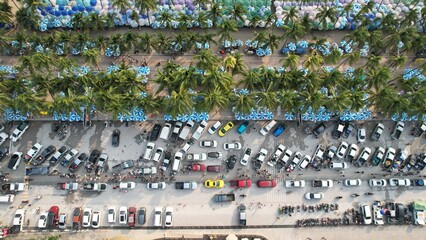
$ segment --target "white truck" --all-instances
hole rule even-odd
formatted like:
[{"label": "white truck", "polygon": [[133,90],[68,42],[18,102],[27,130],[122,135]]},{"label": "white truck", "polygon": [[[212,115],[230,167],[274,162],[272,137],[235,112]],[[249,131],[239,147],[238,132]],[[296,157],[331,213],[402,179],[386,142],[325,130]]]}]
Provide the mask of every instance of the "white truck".
[{"label": "white truck", "polygon": [[179,139],[185,140],[188,136],[191,131],[192,127],[193,129],[194,123],[192,120],[189,120],[183,128],[179,135]]},{"label": "white truck", "polygon": [[333,181],[331,180],[313,180],[312,183],[313,187],[326,187],[330,188],[333,187]]},{"label": "white truck", "polygon": [[90,183],[85,183],[83,186],[83,190],[88,191],[96,191],[100,192],[101,191],[105,191],[107,187],[107,184],[105,183],[100,183],[88,182]]},{"label": "white truck", "polygon": [[192,134],[192,138],[196,140],[199,140],[206,127],[208,123],[207,122],[203,120],[204,121],[201,121],[198,127],[194,133]]},{"label": "white truck", "polygon": [[398,140],[400,137],[404,129],[405,125],[405,123],[401,121],[398,121],[395,127],[393,133],[392,131],[391,138],[394,140]]}]

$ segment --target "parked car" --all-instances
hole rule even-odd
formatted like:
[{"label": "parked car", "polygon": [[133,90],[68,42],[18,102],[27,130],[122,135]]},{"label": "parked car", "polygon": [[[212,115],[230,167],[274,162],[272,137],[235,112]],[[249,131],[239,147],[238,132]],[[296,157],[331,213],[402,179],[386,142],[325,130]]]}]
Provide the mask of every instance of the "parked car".
[{"label": "parked car", "polygon": [[362,167],[368,160],[370,156],[372,151],[371,150],[369,147],[365,147],[362,151],[360,155],[358,157],[355,163],[353,164],[358,167]]},{"label": "parked car", "polygon": [[127,207],[123,206],[122,205],[119,209],[119,224],[127,224],[127,214],[128,212]]},{"label": "parked car", "polygon": [[198,127],[194,133],[192,134],[192,138],[196,140],[199,140],[205,129],[207,125],[207,122],[203,120],[204,121],[201,121]]},{"label": "parked car", "polygon": [[157,147],[157,149],[155,151],[154,155],[152,159],[153,161],[158,162],[160,161],[164,151],[162,147]]},{"label": "parked car", "polygon": [[213,140],[202,140],[204,141],[200,141],[200,147],[217,147],[217,141]]},{"label": "parked car", "polygon": [[39,143],[35,143],[32,147],[27,153],[24,158],[24,159],[26,162],[30,162],[36,157],[43,147],[43,145]]},{"label": "parked car", "polygon": [[24,209],[17,209],[13,218],[13,223],[12,221],[13,226],[19,226],[19,230],[20,232],[23,228],[25,217],[26,210]]},{"label": "parked car", "polygon": [[422,122],[421,124],[415,127],[413,127],[410,133],[412,136],[417,137],[421,136],[426,130],[426,122]]},{"label": "parked car", "polygon": [[410,186],[411,186],[411,182],[409,178],[405,179],[392,178],[390,179],[389,180],[389,185],[393,187]]},{"label": "parked car", "polygon": [[134,207],[129,207],[128,210],[128,225],[131,229],[132,228],[135,226],[136,222],[136,208]]},{"label": "parked car", "polygon": [[38,228],[41,229],[45,229],[47,226],[47,218],[48,212],[43,212],[45,213],[41,213],[38,221]]},{"label": "parked car", "polygon": [[88,158],[88,157],[85,153],[81,153],[75,161],[70,165],[69,170],[72,173],[76,172],[84,163]]},{"label": "parked car", "polygon": [[100,221],[101,217],[100,215],[100,211],[94,211],[91,218],[91,224],[92,228],[99,228]]},{"label": "parked car", "polygon": [[263,136],[264,136],[269,133],[269,131],[278,123],[274,120],[272,120],[260,130],[260,134]]},{"label": "parked car", "polygon": [[83,215],[83,211],[81,207],[75,207],[73,211],[73,218],[72,229],[75,231],[79,230],[81,226],[82,222]]},{"label": "parked car", "polygon": [[273,132],[273,136],[275,137],[279,137],[285,130],[286,129],[286,125],[282,124],[280,124]]},{"label": "parked car", "polygon": [[187,154],[187,160],[190,161],[203,161],[207,160],[207,154],[205,153],[189,153],[191,154]]},{"label": "parked car", "polygon": [[271,188],[276,187],[277,184],[275,179],[271,180],[260,180],[257,182],[257,186],[260,188]]},{"label": "parked car", "polygon": [[166,122],[162,129],[160,133],[160,139],[166,140],[166,142],[169,138],[170,133],[172,128],[172,124],[167,122]]},{"label": "parked car", "polygon": [[214,134],[222,125],[223,124],[219,121],[216,122],[210,127],[208,131],[210,134]]},{"label": "parked car", "polygon": [[372,223],[372,217],[371,210],[370,206],[369,206],[366,204],[362,204],[360,208],[361,209],[361,213],[363,217],[363,220],[364,224],[368,225]]},{"label": "parked car", "polygon": [[12,142],[15,142],[19,140],[23,135],[28,128],[29,128],[30,124],[27,122],[21,122],[18,126],[12,133],[11,138]]},{"label": "parked car", "polygon": [[184,140],[187,138],[193,127],[195,123],[191,120],[189,120],[185,125],[180,133],[178,138]]},{"label": "parked car", "polygon": [[72,161],[79,152],[76,148],[72,149],[68,152],[67,153],[62,160],[61,163],[62,166],[65,167]]},{"label": "parked car", "polygon": [[283,167],[285,167],[286,166],[288,162],[291,158],[293,154],[293,152],[289,149],[287,149],[284,153],[281,158],[281,162],[283,163]]},{"label": "parked car", "polygon": [[244,121],[238,128],[237,131],[239,134],[243,134],[245,132],[249,125],[249,122],[248,121]]},{"label": "parked car", "polygon": [[389,147],[386,152],[383,163],[383,167],[385,168],[389,168],[392,164],[395,158],[396,152],[395,148]]},{"label": "parked car", "polygon": [[336,139],[340,139],[344,131],[345,125],[346,124],[342,121],[338,121],[337,124],[336,128],[332,133],[332,137]]},{"label": "parked car", "polygon": [[139,208],[137,215],[138,222],[140,225],[144,225],[146,221],[146,208],[144,207],[140,207],[142,208]]},{"label": "parked car", "polygon": [[207,188],[223,188],[224,186],[224,181],[222,180],[207,180],[204,182],[204,186]]},{"label": "parked car", "polygon": [[229,123],[225,123],[227,124],[221,128],[218,133],[219,136],[224,137],[228,131],[230,131],[234,126],[235,125],[231,122],[227,122]]},{"label": "parked car", "polygon": [[115,129],[112,134],[112,146],[114,147],[118,147],[120,142],[120,131],[117,129]]},{"label": "parked car", "polygon": [[47,228],[53,228],[57,225],[59,218],[59,207],[57,206],[51,206],[48,213],[47,220]]},{"label": "parked car", "polygon": [[344,185],[347,186],[360,186],[362,183],[363,182],[359,179],[348,179],[344,180]]},{"label": "parked car", "polygon": [[318,200],[324,198],[324,194],[321,192],[316,193],[308,192],[305,195],[305,199],[310,200]]},{"label": "parked car", "polygon": [[385,179],[370,179],[369,182],[370,187],[383,187],[387,185],[387,183]]},{"label": "parked car", "polygon": [[371,162],[373,166],[377,166],[383,161],[385,153],[385,149],[382,147],[378,147],[375,152],[372,158]]},{"label": "parked car", "polygon": [[237,159],[236,155],[231,155],[226,161],[227,168],[231,170],[234,168],[236,163]]},{"label": "parked car", "polygon": [[93,169],[97,162],[100,155],[100,151],[95,149],[95,150],[92,151],[85,165],[85,168],[86,172],[91,173]]},{"label": "parked car", "polygon": [[149,137],[149,141],[153,141],[151,142],[157,141],[159,135],[161,130],[162,126],[161,124],[155,124],[152,131],[151,132]]},{"label": "parked car", "polygon": [[396,124],[394,129],[391,135],[391,138],[394,140],[398,140],[400,137],[404,129],[405,125],[405,123],[401,121],[398,121]]},{"label": "parked car", "polygon": [[188,182],[175,182],[175,189],[182,190],[193,190],[197,188],[198,184],[196,182],[192,182],[186,181]]},{"label": "parked car", "polygon": [[165,227],[170,227],[172,226],[173,218],[173,208],[171,207],[166,207],[165,214]]},{"label": "parked car", "polygon": [[45,150],[43,150],[40,154],[35,160],[31,161],[31,164],[36,166],[39,165],[40,165],[48,158],[53,154],[55,153],[56,149],[53,145],[49,145]]},{"label": "parked car", "polygon": [[233,188],[247,188],[251,187],[251,180],[249,179],[239,179],[237,180],[231,180],[230,183],[230,187]]},{"label": "parked car", "polygon": [[357,145],[355,144],[351,144],[349,147],[349,148],[347,156],[347,160],[351,162],[355,159],[358,154],[359,149]]},{"label": "parked car", "polygon": [[108,223],[115,223],[116,221],[116,216],[115,207],[110,207],[109,209],[108,207],[107,215],[107,219]]},{"label": "parked car", "polygon": [[97,163],[97,165],[95,171],[95,175],[99,176],[105,172],[107,171],[108,167],[108,162],[107,164],[108,159],[108,155],[104,153],[102,154],[101,154]]},{"label": "parked car", "polygon": [[154,212],[154,226],[157,227],[161,227],[162,225],[162,210],[164,210],[160,207],[155,207]]},{"label": "parked car", "polygon": [[218,173],[222,171],[222,166],[218,165],[211,165],[207,166],[207,172],[214,172]]},{"label": "parked car", "polygon": [[349,136],[355,128],[355,124],[351,122],[347,122],[345,128],[343,135],[343,138],[348,138]]},{"label": "parked car", "polygon": [[49,162],[50,166],[53,166],[57,164],[65,155],[69,150],[70,149],[66,146],[62,146],[58,151],[54,153],[54,155],[50,158]]},{"label": "parked car", "polygon": [[192,171],[205,171],[206,168],[204,164],[197,164],[199,163],[190,165]]},{"label": "parked car", "polygon": [[326,150],[324,154],[325,155],[324,158],[326,160],[332,160],[336,154],[337,150],[337,147],[333,146],[329,146]]},{"label": "parked car", "polygon": [[364,143],[366,139],[366,129],[364,128],[359,128],[357,132],[357,139],[358,143]]},{"label": "parked car", "polygon": [[313,132],[314,138],[318,138],[320,134],[324,132],[327,126],[325,123],[326,122],[322,122],[320,123],[314,128],[312,134]]},{"label": "parked car", "polygon": [[339,170],[346,169],[348,168],[348,164],[345,162],[334,162],[334,161],[330,163],[330,169]]},{"label": "parked car", "polygon": [[224,146],[224,150],[240,150],[242,146],[242,144],[238,142],[234,142],[232,143],[224,143],[223,148]]},{"label": "parked car", "polygon": [[66,229],[66,221],[67,217],[66,213],[62,213],[59,215],[59,219],[58,224],[59,229]]},{"label": "parked car", "polygon": [[384,125],[381,123],[377,123],[377,124],[370,137],[371,140],[374,141],[378,141],[384,130]]},{"label": "parked car", "polygon": [[251,152],[252,152],[250,148],[246,148],[240,161],[240,164],[244,166],[246,166],[247,165],[250,158]]},{"label": "parked car", "polygon": [[309,164],[311,161],[311,157],[309,155],[305,155],[302,159],[298,165],[301,170],[305,169]]},{"label": "parked car", "polygon": [[147,160],[147,161],[151,160],[152,155],[155,147],[155,143],[153,142],[148,142],[146,148],[145,152],[143,156],[143,160]]},{"label": "parked car", "polygon": [[134,189],[136,185],[136,183],[134,182],[120,182],[119,184],[119,188],[122,189]]},{"label": "parked car", "polygon": [[349,147],[348,142],[347,144],[344,140],[339,146],[336,153],[337,158],[341,159],[344,158],[345,155]]},{"label": "parked car", "polygon": [[194,140],[193,139],[189,139],[191,140],[186,141],[185,145],[183,146],[181,150],[185,153],[187,153],[190,147],[194,144]]},{"label": "parked car", "polygon": [[220,152],[208,152],[207,155],[208,158],[217,159],[222,157],[222,153]]},{"label": "parked car", "polygon": [[5,142],[9,137],[9,135],[7,133],[3,132],[1,132],[0,135],[0,146],[4,144]]},{"label": "parked car", "polygon": [[180,132],[182,129],[183,123],[181,122],[176,122],[174,126],[173,131],[171,135],[171,142],[176,142],[180,133]]},{"label": "parked car", "polygon": [[147,183],[147,189],[165,189],[166,187],[166,183],[164,182],[153,182],[151,183]]},{"label": "parked car", "polygon": [[301,188],[305,187],[305,180],[286,180],[285,182],[285,186],[288,188],[294,187],[297,188]]},{"label": "parked car", "polygon": [[22,152],[16,152],[14,153],[13,153],[10,159],[8,164],[8,168],[12,170],[16,170],[18,167],[22,158],[23,154]]}]

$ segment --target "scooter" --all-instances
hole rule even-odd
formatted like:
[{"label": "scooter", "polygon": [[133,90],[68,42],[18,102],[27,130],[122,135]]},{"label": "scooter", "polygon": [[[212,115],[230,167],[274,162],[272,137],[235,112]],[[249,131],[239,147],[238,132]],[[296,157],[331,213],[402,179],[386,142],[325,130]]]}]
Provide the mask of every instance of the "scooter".
[{"label": "scooter", "polygon": [[360,195],[358,194],[353,194],[350,196],[354,197],[358,197]]},{"label": "scooter", "polygon": [[374,193],[370,192],[368,192],[364,194],[368,195],[374,195]]},{"label": "scooter", "polygon": [[336,199],[342,199],[344,197],[340,196],[337,196]]}]

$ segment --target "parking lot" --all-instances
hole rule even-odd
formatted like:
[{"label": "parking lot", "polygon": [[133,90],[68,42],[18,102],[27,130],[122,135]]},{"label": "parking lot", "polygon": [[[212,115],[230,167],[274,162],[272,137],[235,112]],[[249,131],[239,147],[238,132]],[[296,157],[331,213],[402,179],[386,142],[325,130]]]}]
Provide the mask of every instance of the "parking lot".
[{"label": "parking lot", "polygon": [[[166,174],[159,173],[154,176],[145,176],[144,181],[166,181],[167,187],[163,190],[148,190],[139,177],[127,173],[139,167],[162,165],[151,161],[136,161],[145,152],[147,140],[137,141],[140,133],[146,138],[153,127],[153,122],[138,124],[115,123],[111,126],[107,126],[102,122],[97,122],[90,128],[84,127],[79,123],[69,126],[66,138],[62,141],[52,135],[52,123],[32,122],[30,127],[18,143],[7,142],[2,146],[9,145],[9,152],[21,151],[25,154],[37,141],[46,147],[53,144],[58,150],[63,144],[89,155],[94,148],[109,155],[109,171],[98,178],[81,167],[76,174],[79,179],[61,178],[61,173],[69,173],[68,169],[59,164],[50,169],[50,172],[58,171],[56,176],[29,176],[29,189],[17,195],[12,209],[3,203],[0,207],[3,224],[11,224],[13,213],[23,200],[28,200],[31,206],[23,204],[31,227],[35,227],[38,219],[36,209],[40,207],[42,211],[47,211],[51,205],[58,205],[61,212],[71,214],[74,207],[81,206],[101,211],[101,226],[110,226],[106,220],[106,212],[109,207],[131,206],[147,208],[147,226],[153,226],[154,207],[159,206],[163,207],[170,206],[174,208],[173,226],[226,226],[238,224],[238,204],[243,203],[248,207],[247,225],[293,225],[299,219],[318,217],[339,217],[346,209],[357,208],[361,202],[372,204],[373,200],[391,201],[400,202],[404,204],[424,198],[424,189],[420,187],[393,187],[389,186],[373,189],[368,186],[368,178],[379,177],[391,178],[391,173],[383,171],[381,167],[367,166],[357,168],[352,165],[344,171],[325,169],[318,171],[313,169],[297,170],[290,173],[268,166],[265,161],[259,173],[254,170],[250,161],[246,167],[238,163],[245,148],[251,147],[253,159],[262,147],[269,151],[266,160],[272,155],[278,145],[282,144],[294,152],[300,151],[303,155],[312,155],[318,144],[338,146],[342,140],[334,140],[331,135],[336,123],[328,122],[326,131],[316,139],[304,132],[308,122],[298,128],[295,122],[285,122],[286,130],[278,138],[269,133],[264,137],[258,131],[268,122],[251,122],[244,134],[237,134],[236,129],[241,122],[234,122],[236,126],[223,137],[204,132],[199,140],[214,140],[218,142],[218,147],[209,149],[200,147],[196,140],[187,153],[205,153],[209,151],[217,151],[222,153],[221,159],[207,159],[201,164],[210,165],[222,165],[224,170],[220,173],[200,172],[185,170],[188,163],[185,159],[181,164],[180,171],[171,179],[169,168]],[[357,146],[361,149],[367,146],[373,149],[380,146],[387,148],[406,149],[409,154],[423,153],[426,149],[424,137],[413,138],[409,133],[411,128],[418,123],[406,122],[404,131],[398,141],[392,140],[390,134],[396,122],[390,121],[383,122],[386,128],[378,142],[370,141],[369,136],[377,122],[371,121],[357,124],[367,129],[367,140]],[[80,190],[72,193],[56,189],[56,182],[74,182],[82,183],[90,181],[109,182],[106,192],[92,194]],[[302,211],[295,213],[291,216],[278,214],[278,209],[285,205],[315,205],[319,203],[339,203],[339,210],[327,213],[323,211],[311,213]],[[16,171],[8,170],[7,165],[10,156],[5,156],[1,164],[1,173],[9,173],[10,182],[24,182],[25,164],[21,163]],[[184,145],[184,140],[173,143],[159,139],[154,143],[173,154]],[[112,166],[128,160],[133,160],[137,166],[121,172],[112,180]],[[228,181],[248,177],[253,183],[253,187],[237,190],[230,188]],[[231,203],[215,203],[212,199],[214,194],[235,192],[236,201]],[[176,190],[172,181],[194,181],[198,183],[198,188],[194,190]],[[208,179],[223,179],[226,184],[223,189],[208,189],[203,186],[203,182]],[[331,188],[312,188],[310,181],[314,179],[332,179],[335,185]],[[257,181],[263,179],[276,179],[278,183],[276,188],[259,188],[255,186]],[[290,179],[306,181],[306,188],[284,188],[284,181]],[[113,188],[121,178],[122,182],[132,181],[136,182],[136,188],[124,191]],[[226,142],[230,143],[236,141],[242,143],[242,149],[237,151],[225,151],[222,146]],[[340,182],[349,178],[362,179],[362,185],[357,187],[346,187]],[[323,200],[305,200],[304,194],[311,191],[324,193]],[[119,147],[111,147],[111,134],[116,129],[121,130]],[[236,155],[238,160],[236,166],[231,170],[226,170],[225,161],[232,155]],[[357,142],[354,130],[346,141],[350,144]],[[411,179],[417,178],[425,173],[414,171]],[[11,133],[12,127],[6,125],[6,132]],[[374,192],[373,196],[365,195],[366,192]],[[38,200],[34,200],[37,195],[43,196]],[[360,194],[355,199],[352,194]],[[210,121],[208,127],[215,123]],[[342,195],[342,199],[335,198]]]}]

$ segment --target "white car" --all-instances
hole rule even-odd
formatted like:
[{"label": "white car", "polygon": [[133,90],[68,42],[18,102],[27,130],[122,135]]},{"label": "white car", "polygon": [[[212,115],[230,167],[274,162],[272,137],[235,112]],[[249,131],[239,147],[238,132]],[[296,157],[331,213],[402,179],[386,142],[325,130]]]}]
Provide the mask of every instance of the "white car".
[{"label": "white car", "polygon": [[36,157],[43,147],[43,145],[39,143],[35,143],[33,147],[28,151],[24,158],[27,162],[30,162],[32,159]]},{"label": "white car", "polygon": [[10,188],[6,190],[8,190],[14,192],[21,192],[25,190],[25,183],[10,183]]},{"label": "white car", "polygon": [[284,164],[288,164],[286,163],[292,158],[290,157],[294,154],[293,153],[290,149],[287,149],[284,153],[281,159],[282,162],[284,162]]},{"label": "white car", "polygon": [[201,121],[198,127],[194,133],[192,134],[192,138],[196,140],[199,140],[205,129],[207,125],[207,122],[203,120],[204,121]]},{"label": "white car", "polygon": [[90,227],[91,223],[92,209],[90,208],[85,208],[83,212],[82,226],[85,227]]},{"label": "white car", "polygon": [[272,158],[277,159],[282,155],[285,150],[285,146],[281,144],[280,143],[277,147],[275,152],[274,153]]},{"label": "white car", "polygon": [[339,170],[343,169],[347,169],[348,168],[348,164],[345,162],[336,162],[334,161],[330,163],[330,169]]},{"label": "white car", "polygon": [[342,141],[337,150],[336,155],[339,159],[345,158],[344,157],[349,147],[348,143],[344,141]]},{"label": "white car", "polygon": [[47,217],[48,213],[46,211],[45,213],[41,213],[41,214],[38,221],[38,228],[42,229],[46,228],[47,222]]},{"label": "white car", "polygon": [[25,218],[25,210],[23,209],[17,209],[15,212],[15,214],[13,220],[13,226],[19,226],[21,230],[22,230]]},{"label": "white car", "polygon": [[167,140],[169,139],[169,136],[171,131],[172,125],[169,123],[165,123],[165,124],[162,129],[160,133],[160,139]]},{"label": "white car", "polygon": [[358,143],[364,143],[366,139],[366,129],[364,128],[359,128],[357,132],[357,139]]},{"label": "white car", "polygon": [[166,187],[166,183],[164,182],[154,182],[152,183],[147,183],[147,189],[165,189]]},{"label": "white car", "polygon": [[67,217],[66,213],[61,213],[59,217],[58,225],[59,229],[66,229],[66,221]]},{"label": "white car", "polygon": [[127,224],[127,211],[128,213],[127,207],[123,206],[121,206],[119,210],[119,224]]},{"label": "white car", "polygon": [[115,209],[114,207],[110,207],[108,210],[108,215],[107,220],[108,218],[108,223],[115,223],[116,221],[116,214]]},{"label": "white car", "polygon": [[211,140],[204,140],[200,142],[200,147],[217,147],[217,141]]},{"label": "white car", "polygon": [[311,161],[311,157],[309,155],[305,155],[302,160],[299,164],[300,165],[298,165],[301,170],[305,169]]},{"label": "white car", "polygon": [[310,200],[315,200],[324,198],[324,194],[321,192],[317,193],[313,193],[309,192],[305,194],[305,199]]},{"label": "white car", "polygon": [[264,162],[265,159],[268,153],[268,151],[266,149],[262,148],[261,148],[257,157],[257,160],[263,162]]},{"label": "white car", "polygon": [[223,148],[224,146],[224,150],[240,150],[242,148],[242,144],[238,142],[234,142],[232,143],[224,143]]},{"label": "white car", "polygon": [[134,189],[136,185],[136,183],[134,182],[120,182],[119,187],[121,189]]},{"label": "white car", "polygon": [[92,215],[91,224],[93,228],[99,228],[100,220],[100,212],[98,211],[94,211]]},{"label": "white car", "polygon": [[390,147],[389,147],[386,152],[384,160],[385,159],[384,163],[386,160],[393,161],[395,159],[396,151],[394,148]]},{"label": "white car", "polygon": [[148,142],[146,148],[145,152],[143,156],[143,159],[148,161],[151,160],[152,155],[155,147],[155,143],[153,142]]},{"label": "white car", "polygon": [[194,144],[194,140],[193,139],[189,139],[191,140],[186,141],[185,145],[183,146],[181,150],[185,153],[187,153],[189,149]]},{"label": "white car", "polygon": [[359,150],[358,146],[355,144],[351,144],[349,147],[349,152],[348,150],[347,158],[351,161],[356,158],[357,155]]},{"label": "white car", "polygon": [[19,165],[21,160],[22,160],[23,153],[21,152],[17,152],[13,153],[9,161],[8,168],[14,170],[16,170],[17,169]]},{"label": "white car", "polygon": [[362,183],[363,182],[359,179],[346,179],[345,181],[344,179],[344,184],[347,186],[360,186]]},{"label": "white car", "polygon": [[0,135],[0,146],[4,144],[4,142],[8,139],[9,135],[7,133],[3,132],[1,132]]},{"label": "white car", "polygon": [[213,135],[222,125],[223,124],[219,121],[218,121],[212,125],[209,129],[208,132]]},{"label": "white car", "polygon": [[404,179],[392,178],[390,179],[389,180],[389,185],[392,186],[410,186],[411,184],[411,183],[410,179]]},{"label": "white car", "polygon": [[252,150],[250,148],[246,148],[240,161],[241,165],[245,166],[247,165],[250,158],[250,157]]},{"label": "white car", "polygon": [[370,187],[383,187],[387,185],[387,183],[385,179],[370,179],[369,182]]},{"label": "white car", "polygon": [[171,207],[166,207],[165,214],[165,227],[170,227],[172,226],[173,218],[173,208]]},{"label": "white car", "polygon": [[364,165],[368,160],[370,157],[372,151],[369,147],[365,147],[362,151],[361,153],[358,157],[357,161],[355,163],[356,166],[360,167]]},{"label": "white car", "polygon": [[286,180],[285,182],[285,186],[288,188],[293,187],[297,188],[301,188],[305,187],[305,180]]},{"label": "white car", "polygon": [[11,138],[12,142],[14,142],[18,141],[29,127],[29,123],[23,122],[21,122],[18,126],[12,133]]},{"label": "white car", "polygon": [[187,160],[190,161],[203,161],[207,160],[207,154],[205,153],[192,153],[187,155]]},{"label": "white car", "polygon": [[156,162],[159,162],[163,154],[164,150],[162,147],[157,147],[157,148],[153,157],[152,160]]},{"label": "white car", "polygon": [[370,206],[369,206],[365,204],[364,203],[361,207],[361,213],[363,217],[364,224],[368,225],[372,223],[372,217],[371,210]]}]

